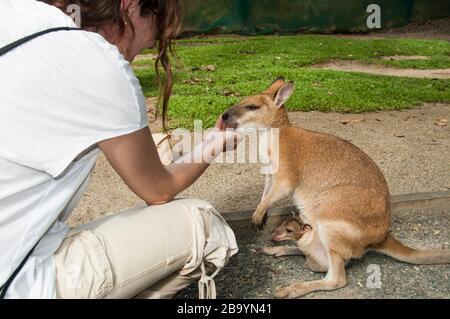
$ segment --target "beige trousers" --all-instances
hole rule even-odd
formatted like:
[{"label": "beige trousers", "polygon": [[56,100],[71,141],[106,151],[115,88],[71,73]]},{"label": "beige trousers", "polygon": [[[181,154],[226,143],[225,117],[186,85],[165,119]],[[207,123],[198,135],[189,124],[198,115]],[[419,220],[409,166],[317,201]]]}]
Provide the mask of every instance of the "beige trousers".
[{"label": "beige trousers", "polygon": [[[54,256],[56,272],[56,297],[66,299],[109,298],[172,298],[177,292],[199,279],[200,298],[215,298],[214,276],[225,266],[231,256],[237,252],[236,240],[232,231],[220,215],[209,203],[199,200],[176,200],[165,205],[135,208],[103,218],[92,223],[80,226],[71,230]],[[212,276],[207,270],[216,270]]]}]

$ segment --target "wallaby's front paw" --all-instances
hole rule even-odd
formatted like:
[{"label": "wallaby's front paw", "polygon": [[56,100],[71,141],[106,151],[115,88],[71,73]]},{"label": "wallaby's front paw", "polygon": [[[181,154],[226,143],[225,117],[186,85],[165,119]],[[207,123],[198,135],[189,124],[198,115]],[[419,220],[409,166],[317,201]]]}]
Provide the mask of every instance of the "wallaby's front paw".
[{"label": "wallaby's front paw", "polygon": [[267,213],[265,213],[261,215],[255,213],[252,218],[252,222],[255,228],[259,230],[263,230],[267,223],[268,217],[267,218]]}]

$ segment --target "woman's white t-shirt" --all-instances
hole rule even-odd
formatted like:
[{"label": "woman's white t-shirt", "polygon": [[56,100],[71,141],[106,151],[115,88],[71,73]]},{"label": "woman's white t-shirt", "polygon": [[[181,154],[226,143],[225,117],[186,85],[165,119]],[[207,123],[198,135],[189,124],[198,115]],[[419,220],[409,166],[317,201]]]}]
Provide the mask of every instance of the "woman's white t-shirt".
[{"label": "woman's white t-shirt", "polygon": [[[8,290],[7,298],[54,298],[55,274],[53,256],[68,231],[65,221],[80,199],[86,186],[99,152],[96,144],[101,141],[134,132],[147,126],[145,100],[140,86],[129,64],[115,47],[98,34],[84,31],[60,31],[39,37],[0,57],[0,286],[6,281],[36,243],[41,239],[33,254]],[[73,21],[59,9],[34,0],[0,0],[0,48],[25,36],[50,28],[59,27],[76,27]]]}]

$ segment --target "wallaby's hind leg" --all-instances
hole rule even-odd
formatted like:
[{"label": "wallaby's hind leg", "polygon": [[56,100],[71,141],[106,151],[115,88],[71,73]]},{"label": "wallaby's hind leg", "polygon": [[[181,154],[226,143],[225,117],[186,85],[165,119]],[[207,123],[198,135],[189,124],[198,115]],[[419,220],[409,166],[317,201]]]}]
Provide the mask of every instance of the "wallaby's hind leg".
[{"label": "wallaby's hind leg", "polygon": [[276,257],[289,256],[303,256],[303,253],[296,247],[284,246],[280,246],[282,247],[265,247],[260,250],[259,253],[267,255]]},{"label": "wallaby's hind leg", "polygon": [[326,265],[322,265],[319,263],[314,259],[310,257],[306,257],[306,260],[307,264],[311,271],[320,273],[324,273],[328,271],[328,266]]},{"label": "wallaby's hind leg", "polygon": [[293,299],[301,297],[311,292],[325,290],[329,291],[338,289],[346,286],[347,284],[345,269],[345,259],[333,251],[328,251],[329,263],[329,267],[328,272],[325,278],[321,280],[306,282],[297,282],[287,287],[276,290],[273,297],[280,298],[286,298]]}]

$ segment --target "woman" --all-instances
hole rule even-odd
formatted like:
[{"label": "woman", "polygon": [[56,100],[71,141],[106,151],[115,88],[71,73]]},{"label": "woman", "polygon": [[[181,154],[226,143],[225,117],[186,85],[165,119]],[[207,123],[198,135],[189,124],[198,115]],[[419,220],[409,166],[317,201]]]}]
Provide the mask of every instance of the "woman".
[{"label": "woman", "polygon": [[[80,7],[82,30],[57,31],[40,36],[21,45],[0,57],[0,260],[0,285],[9,284],[3,291],[7,298],[168,298],[195,280],[200,279],[201,297],[215,297],[211,280],[237,250],[234,234],[210,204],[200,200],[172,200],[176,195],[194,183],[207,168],[211,158],[205,158],[237,137],[233,134],[222,132],[219,120],[213,139],[193,151],[202,163],[194,164],[185,161],[165,167],[161,163],[147,123],[145,100],[140,86],[129,64],[143,50],[158,45],[160,63],[166,73],[163,101],[166,110],[173,80],[167,51],[180,26],[180,7],[177,0],[101,0],[95,1],[73,0],[0,0],[0,48],[36,32],[59,27],[77,27],[66,13],[69,4]],[[127,184],[148,206],[133,209],[69,230],[64,223],[82,196],[100,150],[104,153],[111,165]],[[210,277],[206,270],[210,266],[217,271]]]}]

